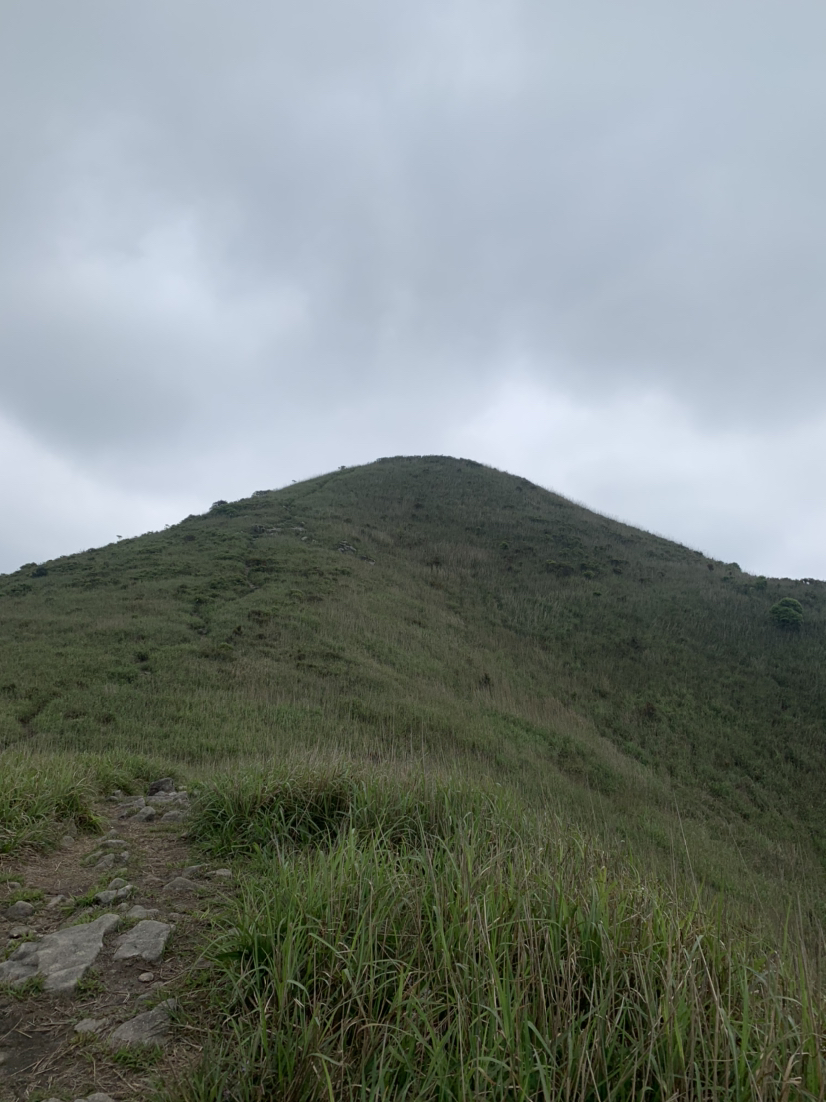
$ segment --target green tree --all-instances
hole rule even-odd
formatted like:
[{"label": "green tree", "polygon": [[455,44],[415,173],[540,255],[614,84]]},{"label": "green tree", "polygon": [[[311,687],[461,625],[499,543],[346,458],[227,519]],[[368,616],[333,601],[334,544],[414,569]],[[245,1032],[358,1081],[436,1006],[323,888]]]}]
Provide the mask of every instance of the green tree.
[{"label": "green tree", "polygon": [[778,625],[784,628],[799,628],[804,618],[802,605],[798,600],[786,596],[771,607],[770,614]]}]

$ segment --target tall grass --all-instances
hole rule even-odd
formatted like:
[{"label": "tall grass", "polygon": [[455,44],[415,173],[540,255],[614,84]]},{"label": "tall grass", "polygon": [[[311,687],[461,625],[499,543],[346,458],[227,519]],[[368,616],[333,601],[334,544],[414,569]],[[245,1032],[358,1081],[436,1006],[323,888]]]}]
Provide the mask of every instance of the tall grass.
[{"label": "tall grass", "polygon": [[49,848],[69,829],[98,834],[102,828],[102,820],[95,805],[101,797],[116,788],[130,792],[135,785],[163,774],[163,763],[130,755],[27,754],[23,751],[0,753],[0,854],[12,854],[26,848]]},{"label": "tall grass", "polygon": [[285,778],[236,786],[234,794],[201,793],[194,824],[196,834],[226,855],[238,830],[238,853],[255,855],[212,954],[220,973],[215,1006],[223,1018],[200,1072],[171,1093],[184,1100],[322,1099],[513,1100],[821,1099],[825,1096],[823,1007],[816,978],[802,949],[772,955],[723,918],[640,877],[633,866],[560,829],[559,824],[526,816],[478,791],[453,794],[449,787],[405,781],[392,796],[392,782],[366,787],[358,777],[337,774]]}]

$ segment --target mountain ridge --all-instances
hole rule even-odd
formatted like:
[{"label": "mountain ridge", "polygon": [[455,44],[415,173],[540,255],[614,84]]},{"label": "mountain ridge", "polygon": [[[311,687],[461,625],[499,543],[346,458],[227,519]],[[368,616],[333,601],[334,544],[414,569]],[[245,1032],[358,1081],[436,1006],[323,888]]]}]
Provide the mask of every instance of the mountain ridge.
[{"label": "mountain ridge", "polygon": [[[288,754],[298,746],[378,761],[413,758],[463,762],[538,799],[561,799],[568,809],[600,801],[604,819],[625,835],[629,815],[664,861],[672,859],[674,806],[678,807],[712,886],[735,879],[733,855],[721,869],[714,853],[722,832],[753,873],[782,880],[792,861],[820,886],[826,844],[823,787],[825,708],[820,680],[826,649],[826,587],[819,581],[757,578],[692,549],[596,513],[521,478],[466,460],[432,456],[387,458],[213,507],[159,532],[23,569],[0,579],[0,736],[8,749],[115,752],[128,748],[204,766],[232,755]],[[781,597],[800,601],[804,619],[798,630],[783,630],[770,613]]]}]

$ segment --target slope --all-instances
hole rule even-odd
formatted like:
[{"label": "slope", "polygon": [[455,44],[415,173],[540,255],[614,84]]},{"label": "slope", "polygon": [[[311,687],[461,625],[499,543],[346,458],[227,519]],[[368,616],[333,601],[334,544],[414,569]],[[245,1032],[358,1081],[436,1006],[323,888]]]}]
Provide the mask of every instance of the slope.
[{"label": "slope", "polygon": [[[823,583],[748,577],[737,568],[591,512],[525,481],[466,460],[416,456],[383,460],[213,508],[165,531],[42,564],[0,579],[0,735],[8,752],[144,754],[204,770],[233,761],[328,753],[374,763],[416,761],[426,768],[460,768],[517,787],[527,798],[556,806],[562,817],[585,819],[663,864],[686,863],[712,887],[762,894],[764,881],[823,896],[825,704],[820,681],[826,644]],[[805,620],[798,630],[779,627],[769,611],[782,596],[800,600]]]}]

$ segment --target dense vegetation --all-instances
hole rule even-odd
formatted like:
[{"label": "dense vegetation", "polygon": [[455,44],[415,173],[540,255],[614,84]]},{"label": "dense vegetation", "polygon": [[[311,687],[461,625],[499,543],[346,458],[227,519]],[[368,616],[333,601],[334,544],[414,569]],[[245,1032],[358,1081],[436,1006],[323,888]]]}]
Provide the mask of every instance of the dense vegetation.
[{"label": "dense vegetation", "polygon": [[[826,890],[826,708],[821,681],[826,653],[826,586],[816,580],[765,579],[596,514],[527,482],[465,460],[430,457],[385,460],[225,504],[165,530],[0,577],[0,851],[49,842],[67,818],[94,830],[94,797],[166,770],[197,784],[192,837],[248,872],[219,957],[227,981],[217,992],[229,1015],[202,1075],[179,1089],[190,1098],[513,1098],[822,1097],[819,949]],[[780,935],[787,948],[770,959],[765,946]]]}]

